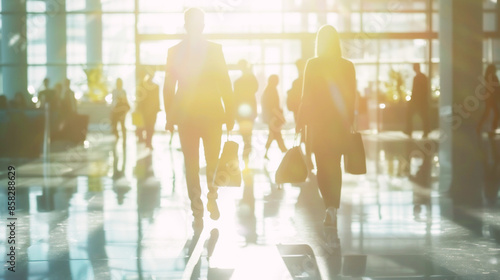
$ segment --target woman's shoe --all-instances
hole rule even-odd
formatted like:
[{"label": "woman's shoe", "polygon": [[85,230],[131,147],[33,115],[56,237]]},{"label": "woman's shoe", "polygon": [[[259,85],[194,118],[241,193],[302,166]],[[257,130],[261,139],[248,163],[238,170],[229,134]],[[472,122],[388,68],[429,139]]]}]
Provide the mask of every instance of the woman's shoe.
[{"label": "woman's shoe", "polygon": [[326,210],[324,222],[324,226],[329,227],[336,227],[337,225],[337,208],[331,207],[330,207]]}]

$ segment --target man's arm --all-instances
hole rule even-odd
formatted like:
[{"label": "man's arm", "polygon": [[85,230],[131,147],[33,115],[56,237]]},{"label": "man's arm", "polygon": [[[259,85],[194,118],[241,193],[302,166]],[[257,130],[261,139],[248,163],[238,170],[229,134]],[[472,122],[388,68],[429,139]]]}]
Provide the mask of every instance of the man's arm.
[{"label": "man's arm", "polygon": [[232,130],[234,125],[235,119],[235,101],[234,94],[231,81],[228,72],[228,70],[223,53],[221,45],[217,45],[217,53],[218,57],[216,61],[218,65],[217,68],[217,82],[218,86],[224,105],[226,117],[226,125],[228,130]]},{"label": "man's arm", "polygon": [[175,95],[175,88],[177,80],[175,73],[175,70],[173,66],[173,57],[174,57],[172,49],[169,49],[168,53],[167,58],[165,73],[165,78],[163,92],[164,100],[164,104],[167,122],[166,126],[166,130],[173,131],[173,127],[174,123],[172,119],[172,105]]}]

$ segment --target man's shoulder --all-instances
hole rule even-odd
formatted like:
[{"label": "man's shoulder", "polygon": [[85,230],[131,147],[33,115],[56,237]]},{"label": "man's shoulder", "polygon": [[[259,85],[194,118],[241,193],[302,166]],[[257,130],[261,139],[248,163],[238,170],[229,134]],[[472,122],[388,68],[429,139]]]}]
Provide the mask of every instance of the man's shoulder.
[{"label": "man's shoulder", "polygon": [[222,50],[222,46],[221,44],[209,41],[207,41],[208,50],[211,51],[217,51]]}]

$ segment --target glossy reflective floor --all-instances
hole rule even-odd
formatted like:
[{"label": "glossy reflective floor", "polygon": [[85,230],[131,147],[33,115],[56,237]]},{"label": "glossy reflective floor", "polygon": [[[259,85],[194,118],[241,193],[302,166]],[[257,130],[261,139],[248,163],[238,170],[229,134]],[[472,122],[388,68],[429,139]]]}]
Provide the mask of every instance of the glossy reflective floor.
[{"label": "glossy reflective floor", "polygon": [[[273,279],[349,279],[353,276],[365,279],[500,279],[500,209],[496,206],[473,209],[458,207],[438,189],[439,166],[436,150],[422,148],[435,145],[437,135],[431,134],[430,140],[421,140],[417,132],[413,141],[398,132],[364,135],[367,156],[368,174],[361,176],[344,174],[342,199],[337,231],[323,229],[324,208],[316,186],[314,171],[306,183],[295,185],[285,184],[282,189],[274,183],[274,173],[283,155],[274,143],[268,160],[263,160],[263,148],[267,135],[265,131],[256,131],[253,140],[254,147],[249,165],[243,172],[244,186],[239,188],[221,188],[219,192],[220,221],[211,221],[206,216],[204,232],[194,236],[185,182],[183,162],[177,135],[156,134],[153,143],[155,149],[151,152],[142,144],[137,144],[131,132],[125,145],[108,134],[91,133],[84,146],[73,147],[62,143],[53,144],[47,160],[24,161],[17,159],[1,159],[1,226],[5,226],[7,214],[6,203],[7,165],[15,165],[17,173],[16,273],[7,271],[6,257],[8,231],[2,230],[0,234],[0,251],[4,268],[0,273],[1,279]],[[486,178],[489,187],[498,189],[500,173],[496,164],[498,157],[496,146],[500,139],[484,138]],[[293,146],[293,134],[285,133],[287,147]],[[231,137],[241,145],[241,136]]]}]

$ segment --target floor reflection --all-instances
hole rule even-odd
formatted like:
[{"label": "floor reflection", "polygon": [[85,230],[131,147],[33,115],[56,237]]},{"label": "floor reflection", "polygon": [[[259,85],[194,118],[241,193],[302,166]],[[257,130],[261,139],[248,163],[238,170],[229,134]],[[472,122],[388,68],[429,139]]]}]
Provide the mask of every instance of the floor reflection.
[{"label": "floor reflection", "polygon": [[[274,183],[275,171],[281,159],[278,151],[270,151],[273,160],[265,161],[259,156],[251,155],[248,169],[243,169],[243,186],[221,188],[219,192],[221,219],[215,222],[205,218],[205,230],[193,234],[189,202],[185,185],[183,161],[178,138],[160,134],[155,137],[152,151],[131,140],[115,143],[110,135],[90,143],[89,148],[73,147],[64,153],[54,151],[48,164],[42,161],[18,162],[19,175],[17,196],[18,238],[18,272],[14,275],[1,270],[0,279],[304,279],[350,279],[362,277],[373,279],[401,278],[426,279],[451,279],[458,275],[481,279],[499,279],[500,223],[498,207],[476,209],[456,205],[437,189],[439,170],[436,147],[437,139],[410,140],[401,135],[388,133],[379,135],[365,135],[368,172],[366,176],[345,175],[337,228],[324,228],[322,222],[324,210],[313,171],[305,183],[279,186]],[[484,138],[486,181],[485,196],[493,206],[497,198],[499,182],[497,138]],[[293,133],[284,135],[288,145],[293,142]],[[0,255],[6,256],[6,246],[0,246]],[[0,243],[6,244],[6,235],[0,235]],[[0,200],[5,201],[7,195],[1,191]],[[242,148],[242,140],[234,136]],[[0,213],[5,216],[5,209],[0,209]]]}]

